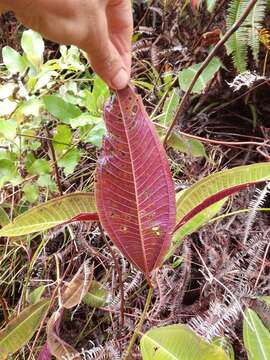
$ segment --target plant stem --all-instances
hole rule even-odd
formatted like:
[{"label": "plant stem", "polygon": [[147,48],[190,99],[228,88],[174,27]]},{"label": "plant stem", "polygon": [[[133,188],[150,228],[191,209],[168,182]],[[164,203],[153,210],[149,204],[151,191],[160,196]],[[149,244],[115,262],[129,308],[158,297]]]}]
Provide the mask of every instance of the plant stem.
[{"label": "plant stem", "polygon": [[265,57],[263,69],[263,76],[265,76],[267,63],[268,60],[269,50],[268,48],[265,56]]},{"label": "plant stem", "polygon": [[258,0],[250,0],[245,10],[238,20],[234,24],[225,34],[219,42],[215,46],[201,65],[197,72],[194,76],[192,80],[188,89],[182,99],[178,107],[170,127],[167,132],[164,141],[164,146],[166,146],[167,142],[174,127],[176,123],[183,111],[187,100],[195,84],[202,73],[206,68],[218,51],[233,34],[238,30],[241,25],[245,20]]},{"label": "plant stem", "polygon": [[51,140],[48,128],[46,127],[47,136],[49,140],[48,141],[48,145],[52,156],[54,172],[55,174],[55,178],[60,196],[64,195],[63,194],[61,182],[58,168],[56,155],[55,152],[52,140]]},{"label": "plant stem", "polygon": [[128,360],[129,356],[136,341],[141,330],[143,324],[145,320],[149,307],[151,303],[152,298],[154,289],[153,287],[150,287],[148,293],[144,309],[140,319],[138,323],[135,328],[133,335],[131,339],[128,347],[124,355],[123,360]]}]

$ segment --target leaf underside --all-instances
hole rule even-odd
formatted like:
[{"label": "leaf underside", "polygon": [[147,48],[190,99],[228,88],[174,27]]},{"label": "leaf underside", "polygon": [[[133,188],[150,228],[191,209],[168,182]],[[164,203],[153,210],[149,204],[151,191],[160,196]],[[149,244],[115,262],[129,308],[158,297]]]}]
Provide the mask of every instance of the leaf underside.
[{"label": "leaf underside", "polygon": [[18,217],[11,223],[7,225],[0,230],[0,236],[7,236],[14,237],[47,230],[59,225],[66,224],[76,221],[98,221],[98,216],[96,212],[95,199],[93,194],[89,193],[75,193],[73,194],[69,194],[49,201],[43,204],[41,204],[27,211]]},{"label": "leaf underside", "polygon": [[101,223],[113,242],[134,265],[147,275],[161,263],[163,257],[170,244],[172,231],[175,223],[175,195],[173,183],[165,152],[143,106],[141,99],[130,87],[118,92],[116,100],[105,108],[105,122],[109,134],[104,140],[102,153],[97,168],[96,203]]}]

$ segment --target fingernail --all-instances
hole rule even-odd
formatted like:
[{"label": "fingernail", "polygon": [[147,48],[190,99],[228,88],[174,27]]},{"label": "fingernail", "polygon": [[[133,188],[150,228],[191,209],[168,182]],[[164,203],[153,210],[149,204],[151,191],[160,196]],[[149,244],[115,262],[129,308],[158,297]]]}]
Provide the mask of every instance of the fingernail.
[{"label": "fingernail", "polygon": [[118,90],[125,88],[127,86],[129,79],[129,77],[127,73],[124,69],[121,69],[114,77],[112,80],[112,84],[113,88],[117,89]]}]

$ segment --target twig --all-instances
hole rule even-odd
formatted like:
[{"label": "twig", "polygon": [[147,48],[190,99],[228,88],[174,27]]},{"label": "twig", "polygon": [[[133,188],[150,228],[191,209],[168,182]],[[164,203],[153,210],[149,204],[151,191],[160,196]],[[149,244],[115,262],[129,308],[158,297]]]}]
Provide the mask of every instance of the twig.
[{"label": "twig", "polygon": [[0,304],[2,308],[4,317],[4,321],[5,325],[7,325],[9,321],[9,317],[7,305],[6,301],[0,296]]},{"label": "twig", "polygon": [[56,156],[52,140],[51,141],[50,136],[48,128],[46,126],[46,130],[48,138],[48,145],[52,156],[54,171],[58,189],[60,195],[62,196],[63,194],[61,182],[59,174],[59,170],[58,168]]},{"label": "twig", "polygon": [[217,112],[218,111],[228,106],[244,97],[253,91],[262,86],[266,84],[270,85],[269,83],[269,79],[267,79],[249,89],[245,92],[242,94],[223,104],[216,107],[212,110],[210,111],[210,115]]},{"label": "twig", "polygon": [[233,33],[237,31],[241,25],[245,20],[258,0],[250,0],[244,12],[231,28],[227,31],[223,37],[215,46],[204,61],[193,78],[188,89],[182,99],[178,107],[170,127],[167,132],[165,136],[164,142],[164,146],[166,146],[167,142],[174,127],[178,118],[179,118],[182,113],[187,100],[195,84],[202,73],[206,68],[217,52],[225,43],[229,39]]},{"label": "twig", "polygon": [[142,326],[145,320],[149,307],[151,303],[152,298],[154,289],[153,287],[150,287],[148,293],[144,309],[140,319],[134,331],[133,335],[131,339],[128,347],[123,357],[123,360],[128,360],[129,358],[129,356],[135,343],[139,334],[140,334]]},{"label": "twig", "polygon": [[[263,142],[249,141],[226,141],[210,139],[190,134],[180,131],[176,133],[185,137],[198,140],[205,143],[212,144],[228,146],[234,146],[236,147],[245,145],[264,146],[268,148],[270,148],[270,144],[267,143],[267,141]],[[167,129],[167,127],[155,122],[153,122],[155,126],[165,129]]]}]

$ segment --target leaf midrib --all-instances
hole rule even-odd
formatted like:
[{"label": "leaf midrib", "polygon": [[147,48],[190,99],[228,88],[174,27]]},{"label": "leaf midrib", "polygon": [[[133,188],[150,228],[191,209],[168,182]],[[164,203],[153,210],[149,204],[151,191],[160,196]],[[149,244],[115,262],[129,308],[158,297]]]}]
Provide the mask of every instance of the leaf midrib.
[{"label": "leaf midrib", "polygon": [[[140,208],[138,195],[138,191],[136,181],[135,171],[133,163],[133,156],[132,154],[130,141],[126,127],[126,122],[125,113],[123,110],[122,105],[119,98],[118,99],[120,108],[122,116],[124,127],[125,135],[126,137],[129,150],[131,167],[134,187],[136,202],[137,214],[138,224],[140,236],[140,242],[143,255],[144,266],[145,268],[145,273],[148,274],[149,270],[147,262],[146,254],[143,242],[143,238],[142,227],[140,216]],[[141,267],[136,264],[139,268]],[[134,264],[135,262],[133,258]]]}]

